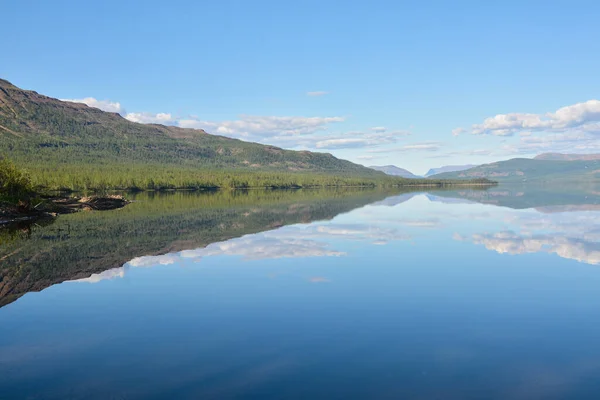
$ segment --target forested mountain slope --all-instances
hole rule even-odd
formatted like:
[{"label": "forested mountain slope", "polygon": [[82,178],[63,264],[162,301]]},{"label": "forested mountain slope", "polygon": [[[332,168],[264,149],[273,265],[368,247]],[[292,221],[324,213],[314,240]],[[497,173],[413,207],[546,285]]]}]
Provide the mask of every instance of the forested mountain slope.
[{"label": "forested mountain slope", "polygon": [[522,182],[535,181],[552,182],[591,181],[600,180],[600,160],[577,160],[571,161],[536,159],[515,158],[510,160],[481,165],[467,170],[455,172],[444,173],[431,176],[431,178],[440,179],[464,179],[485,178],[500,182]]},{"label": "forested mountain slope", "polygon": [[94,171],[127,175],[143,169],[148,175],[154,172],[164,175],[166,167],[174,175],[181,175],[184,170],[186,176],[195,171],[218,170],[292,172],[327,174],[340,174],[345,176],[382,177],[382,173],[335,157],[330,154],[304,151],[293,151],[209,134],[202,130],[186,129],[176,127],[132,122],[115,113],[110,113],[79,103],[67,102],[41,95],[33,91],[23,90],[0,78],[0,154],[7,155],[19,166],[28,168],[35,179],[48,180],[51,172],[62,175],[67,174],[79,175],[85,172],[93,175]]}]

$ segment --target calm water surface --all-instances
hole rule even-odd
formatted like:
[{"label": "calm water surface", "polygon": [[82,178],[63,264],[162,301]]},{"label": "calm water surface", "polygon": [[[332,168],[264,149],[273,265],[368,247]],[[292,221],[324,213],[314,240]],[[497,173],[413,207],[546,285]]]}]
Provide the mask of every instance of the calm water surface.
[{"label": "calm water surface", "polygon": [[600,208],[597,190],[576,193],[548,190],[536,191],[500,187],[485,191],[460,190],[424,193],[374,192],[369,191],[182,194],[143,197],[123,210],[65,216],[50,225],[4,232],[0,261],[0,398],[196,399],[203,398],[341,398],[440,399],[459,398],[536,399],[600,398]]}]

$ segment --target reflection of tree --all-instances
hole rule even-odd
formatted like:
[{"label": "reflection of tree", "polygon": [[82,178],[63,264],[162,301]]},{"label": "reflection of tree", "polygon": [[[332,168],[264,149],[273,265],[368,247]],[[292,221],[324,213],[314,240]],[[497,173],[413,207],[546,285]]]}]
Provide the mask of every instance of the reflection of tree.
[{"label": "reflection of tree", "polygon": [[587,185],[580,185],[571,187],[546,185],[530,185],[526,186],[518,185],[509,186],[502,185],[495,187],[483,189],[452,189],[436,191],[434,196],[428,196],[432,201],[455,202],[459,199],[466,201],[495,205],[517,209],[548,207],[550,209],[555,206],[559,211],[561,206],[567,207],[563,210],[597,210],[600,205],[600,198],[597,194],[600,190],[600,184],[591,183]]},{"label": "reflection of tree", "polygon": [[358,190],[216,192],[203,194],[194,194],[182,192],[170,194],[143,194],[137,197],[137,201],[122,210],[94,213],[84,213],[62,216],[49,226],[36,226],[26,233],[22,231],[5,231],[0,246],[0,306],[13,301],[28,291],[39,291],[53,284],[68,280],[83,279],[110,269],[118,268],[136,256],[159,254],[202,247],[217,242],[290,224],[330,219],[339,214],[385,198],[395,192]]}]

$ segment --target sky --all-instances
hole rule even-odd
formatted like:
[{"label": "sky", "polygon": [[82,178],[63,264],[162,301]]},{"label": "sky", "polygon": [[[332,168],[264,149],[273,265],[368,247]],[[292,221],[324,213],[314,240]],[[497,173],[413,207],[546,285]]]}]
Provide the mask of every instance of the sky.
[{"label": "sky", "polygon": [[2,2],[0,77],[20,87],[65,100],[80,101],[142,123],[158,123],[203,129],[210,133],[289,148],[327,152],[364,165],[397,165],[418,174],[443,165],[478,164],[518,157],[531,157],[543,152],[600,153],[600,2],[594,1],[354,1],[300,0],[293,2],[264,0],[242,1],[109,1],[95,2],[19,0]]}]

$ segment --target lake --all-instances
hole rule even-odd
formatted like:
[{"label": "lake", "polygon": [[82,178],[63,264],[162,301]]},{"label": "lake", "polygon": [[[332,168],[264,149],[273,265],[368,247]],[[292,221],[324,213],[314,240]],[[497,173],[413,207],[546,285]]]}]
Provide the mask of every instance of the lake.
[{"label": "lake", "polygon": [[64,215],[52,223],[16,227],[0,232],[0,399],[206,399],[210,398],[439,399],[547,399],[600,398],[600,188],[498,187],[482,190],[462,188],[441,191],[323,190],[142,194],[134,196],[135,202],[121,210]]}]

